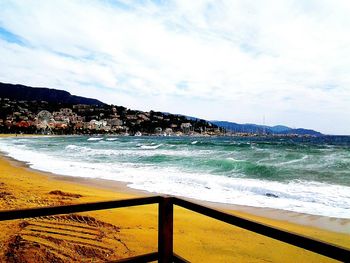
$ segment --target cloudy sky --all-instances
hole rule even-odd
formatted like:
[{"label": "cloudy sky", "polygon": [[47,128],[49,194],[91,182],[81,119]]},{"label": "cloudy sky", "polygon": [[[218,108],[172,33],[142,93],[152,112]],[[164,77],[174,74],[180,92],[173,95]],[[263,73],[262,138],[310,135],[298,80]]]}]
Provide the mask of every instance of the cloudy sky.
[{"label": "cloudy sky", "polygon": [[15,1],[0,0],[0,81],[67,90],[73,94],[97,98],[105,102],[142,110],[156,110],[190,115],[208,119],[262,124],[264,117],[267,125],[285,124],[291,127],[312,128],[325,133],[350,135],[350,0],[317,0],[299,1],[279,0],[251,1],[221,0],[137,1],[111,0],[91,1],[87,0]]}]

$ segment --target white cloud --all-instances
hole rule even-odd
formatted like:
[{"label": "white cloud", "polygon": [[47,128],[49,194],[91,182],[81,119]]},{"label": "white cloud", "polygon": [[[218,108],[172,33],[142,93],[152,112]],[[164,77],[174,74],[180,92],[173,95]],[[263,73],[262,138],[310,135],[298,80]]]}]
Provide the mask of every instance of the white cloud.
[{"label": "white cloud", "polygon": [[[20,38],[24,44],[11,43],[0,39],[0,80],[37,86],[45,86],[67,90],[80,95],[98,98],[107,102],[142,109],[154,109],[188,114],[210,119],[223,119],[241,122],[262,122],[262,115],[266,116],[268,124],[283,124],[317,129],[329,133],[350,133],[350,37],[348,33],[350,5],[348,1],[208,1],[171,1],[159,3],[148,1],[134,5],[128,1],[3,1],[0,5],[0,26]],[[328,119],[337,120],[330,127]]]}]

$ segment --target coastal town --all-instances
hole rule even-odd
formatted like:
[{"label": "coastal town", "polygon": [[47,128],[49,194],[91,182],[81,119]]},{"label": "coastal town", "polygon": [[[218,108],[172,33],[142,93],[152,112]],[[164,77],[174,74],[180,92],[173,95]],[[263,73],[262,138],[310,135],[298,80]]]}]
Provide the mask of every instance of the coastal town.
[{"label": "coastal town", "polygon": [[0,133],[33,134],[109,134],[132,135],[136,136],[145,135],[171,136],[194,135],[200,135],[207,136],[223,134],[224,130],[209,122],[199,119],[190,119],[185,116],[152,111],[147,112],[128,109],[124,107],[106,104],[102,105],[73,104],[50,103],[46,101],[39,101],[13,100],[6,98],[0,98]]}]

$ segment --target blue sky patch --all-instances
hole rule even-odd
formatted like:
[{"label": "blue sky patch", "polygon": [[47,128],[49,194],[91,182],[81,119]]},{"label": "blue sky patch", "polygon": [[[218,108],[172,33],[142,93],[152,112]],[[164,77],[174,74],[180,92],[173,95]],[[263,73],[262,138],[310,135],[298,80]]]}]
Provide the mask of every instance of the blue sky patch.
[{"label": "blue sky patch", "polygon": [[183,90],[187,90],[189,87],[187,82],[185,81],[181,81],[177,83],[176,86],[178,89]]},{"label": "blue sky patch", "polygon": [[2,27],[0,27],[0,38],[8,42],[12,43],[16,43],[22,45],[24,44],[24,42],[22,38],[11,32]]}]

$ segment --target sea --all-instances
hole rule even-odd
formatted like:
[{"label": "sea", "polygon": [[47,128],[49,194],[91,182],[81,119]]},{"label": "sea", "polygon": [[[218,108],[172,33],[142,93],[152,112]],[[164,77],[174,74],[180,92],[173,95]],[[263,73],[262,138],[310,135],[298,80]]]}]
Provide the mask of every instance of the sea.
[{"label": "sea", "polygon": [[128,187],[155,193],[173,195],[220,203],[279,209],[309,214],[340,218],[350,218],[350,137],[342,136],[328,136],[311,138],[267,137],[174,137],[90,136],[66,136],[50,137],[40,136],[38,137],[13,137],[0,139],[0,151],[13,158],[27,163],[32,168],[67,176],[104,179],[125,182]]}]

